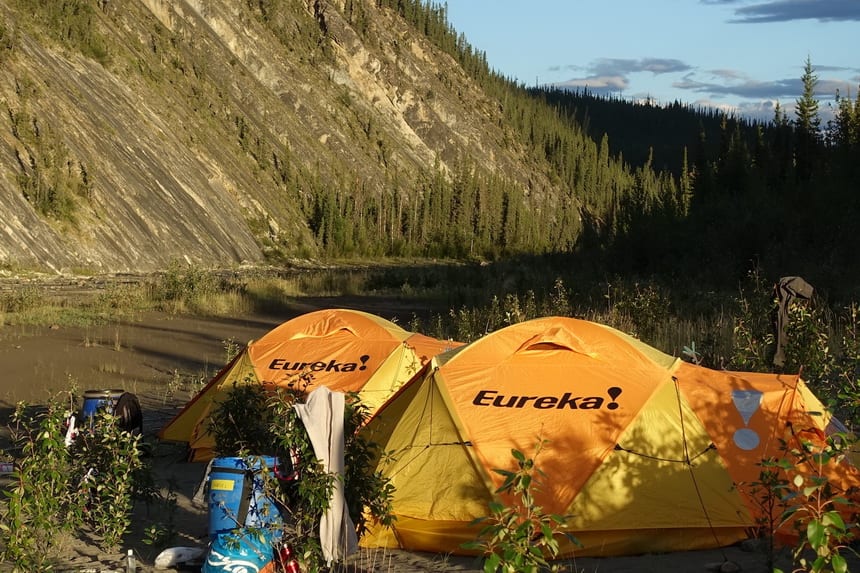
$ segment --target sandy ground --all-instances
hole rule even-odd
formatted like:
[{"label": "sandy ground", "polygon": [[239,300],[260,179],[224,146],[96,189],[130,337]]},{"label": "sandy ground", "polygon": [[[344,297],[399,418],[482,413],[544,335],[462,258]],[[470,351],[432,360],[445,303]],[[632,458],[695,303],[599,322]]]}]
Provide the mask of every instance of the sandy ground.
[{"label": "sandy ground", "polygon": [[[89,389],[120,388],[136,393],[142,400],[145,434],[152,436],[189,400],[198,382],[207,380],[225,364],[227,344],[246,344],[292,316],[318,308],[343,305],[341,300],[314,299],[297,304],[293,312],[280,317],[196,318],[149,314],[131,323],[88,328],[0,326],[0,358],[4,367],[0,389],[0,420],[4,429],[9,412],[18,399],[38,403],[53,390],[75,384],[81,391]],[[568,571],[611,573],[657,572],[690,573],[721,570],[738,570],[753,573],[768,571],[763,551],[737,546],[718,550],[628,557],[579,559],[565,563]],[[172,444],[157,444],[151,458],[156,479],[166,489],[170,482],[179,499],[174,517],[177,534],[173,546],[207,547],[207,510],[192,503],[193,494],[204,474],[205,464],[185,462],[185,448]],[[145,526],[166,520],[157,508],[136,507],[133,524],[120,553],[105,554],[85,538],[64,543],[59,571],[93,572],[124,571],[125,549],[134,550],[141,572],[154,571],[153,563],[158,551],[143,543]],[[351,559],[350,571],[434,572],[439,571],[482,571],[475,558],[393,551],[362,551]],[[376,303],[358,301],[350,306],[391,318],[398,316]],[[404,325],[412,310],[400,308]],[[783,560],[779,563],[788,571],[790,563]]]}]

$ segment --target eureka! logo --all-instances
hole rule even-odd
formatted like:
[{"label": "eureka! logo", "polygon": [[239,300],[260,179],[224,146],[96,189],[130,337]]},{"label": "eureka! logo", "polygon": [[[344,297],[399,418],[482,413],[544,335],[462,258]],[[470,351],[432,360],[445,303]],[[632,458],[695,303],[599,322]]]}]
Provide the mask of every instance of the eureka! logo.
[{"label": "eureka! logo", "polygon": [[340,362],[335,359],[328,360],[304,361],[295,361],[279,358],[273,359],[268,366],[268,370],[289,370],[299,372],[303,371],[320,372],[342,372],[349,373],[357,370],[362,371],[367,368],[367,364],[370,359],[370,355],[363,355],[359,357],[359,362]]},{"label": "eureka! logo", "polygon": [[600,409],[604,407],[609,410],[614,410],[618,408],[617,398],[622,393],[622,389],[618,387],[609,387],[607,391],[609,402],[605,396],[574,396],[568,391],[559,396],[524,396],[502,394],[495,390],[479,390],[472,401],[473,405],[481,407],[510,408],[520,409],[530,407],[536,409]]}]

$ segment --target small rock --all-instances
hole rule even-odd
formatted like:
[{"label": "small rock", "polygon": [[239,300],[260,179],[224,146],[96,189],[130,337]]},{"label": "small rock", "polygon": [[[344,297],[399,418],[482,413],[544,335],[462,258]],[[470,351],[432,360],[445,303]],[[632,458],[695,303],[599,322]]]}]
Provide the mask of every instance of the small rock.
[{"label": "small rock", "polygon": [[705,565],[705,570],[710,572],[717,573],[739,573],[741,570],[740,566],[736,563],[729,561],[722,561],[724,562],[709,563]]}]

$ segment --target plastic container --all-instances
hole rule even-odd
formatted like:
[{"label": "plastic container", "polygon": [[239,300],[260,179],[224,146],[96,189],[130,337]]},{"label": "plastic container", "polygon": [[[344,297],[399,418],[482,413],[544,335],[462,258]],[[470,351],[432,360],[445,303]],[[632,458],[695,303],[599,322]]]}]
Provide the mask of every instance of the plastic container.
[{"label": "plastic container", "polygon": [[211,540],[218,535],[245,527],[265,527],[271,525],[280,525],[283,520],[275,502],[265,494],[261,468],[266,467],[274,474],[278,458],[264,456],[247,460],[239,457],[214,458],[209,472],[208,489],[209,535]]},{"label": "plastic container", "polygon": [[275,538],[272,532],[265,530],[234,529],[230,532],[216,536],[211,542],[208,548],[205,560],[201,569],[202,573],[228,573],[274,571],[271,565],[274,560],[274,548]]},{"label": "plastic container", "polygon": [[136,573],[137,569],[136,558],[134,553],[132,549],[127,549],[127,556],[126,569],[127,573]]},{"label": "plastic container", "polygon": [[83,407],[81,413],[81,421],[92,424],[92,419],[100,408],[108,408],[112,413],[118,400],[126,392],[121,389],[104,389],[100,390],[88,390],[83,393]]}]

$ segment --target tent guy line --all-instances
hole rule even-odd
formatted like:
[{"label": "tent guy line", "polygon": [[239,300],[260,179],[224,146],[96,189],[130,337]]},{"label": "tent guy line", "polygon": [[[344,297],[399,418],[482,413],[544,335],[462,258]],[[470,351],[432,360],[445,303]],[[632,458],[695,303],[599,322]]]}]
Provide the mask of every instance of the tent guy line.
[{"label": "tent guy line", "polygon": [[716,451],[716,446],[712,443],[698,453],[691,457],[680,458],[676,459],[666,458],[647,454],[626,448],[619,444],[615,444],[614,451],[622,451],[633,455],[658,461],[662,461],[672,463],[679,463],[691,466],[693,461],[706,454],[710,451]]}]

